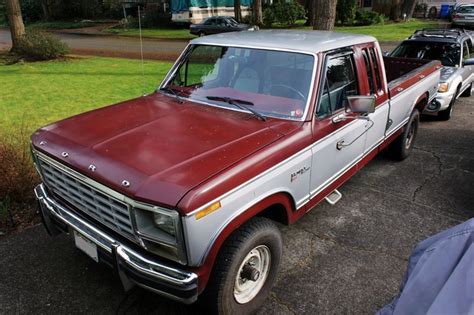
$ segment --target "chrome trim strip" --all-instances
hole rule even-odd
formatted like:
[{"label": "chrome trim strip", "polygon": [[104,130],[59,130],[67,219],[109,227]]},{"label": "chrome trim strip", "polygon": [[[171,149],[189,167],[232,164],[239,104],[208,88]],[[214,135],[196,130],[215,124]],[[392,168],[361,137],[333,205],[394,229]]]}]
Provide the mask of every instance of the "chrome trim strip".
[{"label": "chrome trim strip", "polygon": [[[174,285],[182,286],[186,286],[198,280],[197,274],[190,272],[184,271],[158,263],[142,256],[133,250],[98,229],[84,220],[80,218],[63,206],[48,196],[43,184],[40,184],[34,189],[37,200],[41,202],[51,214],[62,222],[78,232],[83,236],[108,252],[112,253],[115,246],[117,254],[126,264],[140,273],[145,274]],[[108,245],[98,240],[99,236],[108,242]],[[144,268],[132,260],[134,260],[145,266],[149,265],[149,268]],[[158,272],[154,269],[160,269],[166,271],[167,274]],[[78,225],[82,225],[91,231],[89,232],[86,231]],[[93,232],[98,235],[92,235]],[[172,276],[174,273],[175,277]]]}]

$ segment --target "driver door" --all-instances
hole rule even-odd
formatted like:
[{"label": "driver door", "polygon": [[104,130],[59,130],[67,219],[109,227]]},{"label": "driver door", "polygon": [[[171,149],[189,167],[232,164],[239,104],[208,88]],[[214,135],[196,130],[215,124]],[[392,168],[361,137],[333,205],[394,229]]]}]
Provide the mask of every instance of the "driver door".
[{"label": "driver door", "polygon": [[[345,112],[346,97],[352,95],[360,95],[360,89],[355,57],[352,51],[326,55],[324,70],[321,80],[323,84],[320,88],[319,104],[317,106],[313,135],[311,179],[311,186],[310,199],[322,192],[354,165],[362,157],[365,145],[367,124],[366,120],[351,119],[334,123],[333,118]],[[346,144],[342,148],[340,144]]]}]

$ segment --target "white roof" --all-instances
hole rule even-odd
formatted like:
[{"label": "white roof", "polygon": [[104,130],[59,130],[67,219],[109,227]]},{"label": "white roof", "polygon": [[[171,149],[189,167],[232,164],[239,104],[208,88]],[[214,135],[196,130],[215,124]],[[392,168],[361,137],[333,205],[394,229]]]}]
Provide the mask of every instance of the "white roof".
[{"label": "white roof", "polygon": [[260,30],[258,31],[244,31],[240,32],[224,33],[197,38],[192,40],[191,44],[223,45],[226,46],[238,46],[296,51],[314,53],[321,52],[354,45],[377,41],[373,36],[325,31],[315,31],[309,30],[305,31],[297,30]]}]

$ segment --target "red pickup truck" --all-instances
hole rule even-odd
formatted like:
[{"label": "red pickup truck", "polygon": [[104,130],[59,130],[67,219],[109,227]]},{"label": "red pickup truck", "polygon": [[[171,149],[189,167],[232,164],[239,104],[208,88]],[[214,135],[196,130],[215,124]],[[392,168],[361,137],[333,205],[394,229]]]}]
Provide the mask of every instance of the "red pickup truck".
[{"label": "red pickup truck", "polygon": [[206,300],[206,306],[222,314],[247,313],[257,310],[268,294],[278,271],[282,250],[282,240],[276,223],[292,224],[324,199],[333,204],[342,196],[337,189],[382,150],[389,149],[397,160],[405,158],[412,151],[420,114],[433,99],[438,87],[440,62],[383,57],[376,38],[361,35],[310,31],[258,31],[209,36],[192,40],[156,91],[149,95],[82,114],[42,128],[32,135],[33,159],[43,182],[35,190],[45,227],[51,235],[73,231],[75,244],[95,261],[110,265],[117,272],[126,290],[136,285],[185,303]]}]

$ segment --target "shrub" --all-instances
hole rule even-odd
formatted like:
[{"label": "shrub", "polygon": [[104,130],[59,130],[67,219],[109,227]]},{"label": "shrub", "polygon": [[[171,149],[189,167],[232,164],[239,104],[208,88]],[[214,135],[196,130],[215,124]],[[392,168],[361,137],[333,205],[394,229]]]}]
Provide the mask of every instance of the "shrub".
[{"label": "shrub", "polygon": [[376,24],[383,23],[384,21],[384,16],[376,12],[372,11],[361,10],[357,10],[356,14],[355,15],[355,21],[356,19],[355,25],[362,26]]},{"label": "shrub", "polygon": [[15,50],[16,54],[21,57],[28,60],[49,60],[64,56],[70,51],[67,45],[51,35],[37,30],[31,29],[27,31],[26,35],[21,38]]},{"label": "shrub", "polygon": [[344,25],[349,24],[353,24],[355,17],[357,9],[357,4],[356,0],[338,0],[337,2],[336,15],[336,20],[342,22],[340,23]]},{"label": "shrub", "polygon": [[296,2],[279,2],[271,5],[264,9],[263,15],[264,25],[270,27],[275,22],[285,26],[294,25],[297,19],[304,19],[306,14],[303,6]]},{"label": "shrub", "polygon": [[165,13],[157,6],[155,6],[151,8],[146,10],[141,22],[143,28],[151,28],[159,26],[169,26],[171,23],[171,14],[169,13]]},{"label": "shrub", "polygon": [[15,136],[0,134],[0,227],[5,226],[13,227],[15,225],[26,221],[30,221],[35,215],[36,210],[33,210],[34,201],[33,188],[39,181],[32,162],[26,135],[25,131],[20,131]]}]

